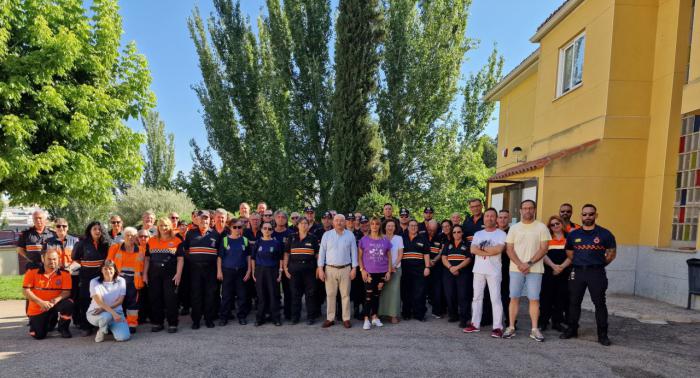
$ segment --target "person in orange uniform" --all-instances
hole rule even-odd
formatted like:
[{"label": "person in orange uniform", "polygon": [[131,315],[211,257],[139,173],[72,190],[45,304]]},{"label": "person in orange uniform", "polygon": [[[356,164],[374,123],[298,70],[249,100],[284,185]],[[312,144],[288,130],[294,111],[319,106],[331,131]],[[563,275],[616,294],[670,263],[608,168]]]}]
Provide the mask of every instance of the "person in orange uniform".
[{"label": "person in orange uniform", "polygon": [[156,236],[150,238],[147,243],[146,256],[144,267],[144,283],[149,285],[149,296],[151,300],[150,317],[152,325],[151,332],[161,332],[164,328],[164,317],[168,322],[168,333],[175,333],[178,329],[178,306],[177,287],[180,285],[184,260],[184,255],[181,245],[182,241],[172,229],[172,224],[168,218],[161,218],[158,222]]},{"label": "person in orange uniform", "polygon": [[30,335],[36,339],[44,339],[49,331],[58,323],[58,330],[63,338],[72,338],[69,328],[74,306],[73,301],[69,298],[72,286],[70,274],[60,267],[60,254],[55,247],[50,247],[42,258],[43,266],[28,270],[25,274],[23,282],[23,292],[25,297],[29,302],[26,315],[29,317]]},{"label": "person in orange uniform", "polygon": [[125,311],[127,323],[131,334],[135,333],[138,325],[139,309],[138,300],[141,290],[144,286],[143,279],[143,273],[145,261],[145,249],[141,249],[136,242],[137,229],[131,227],[126,227],[123,232],[124,242],[111,245],[107,259],[113,261],[119,272],[119,275],[125,279],[126,283],[126,294],[123,303],[123,307]]}]

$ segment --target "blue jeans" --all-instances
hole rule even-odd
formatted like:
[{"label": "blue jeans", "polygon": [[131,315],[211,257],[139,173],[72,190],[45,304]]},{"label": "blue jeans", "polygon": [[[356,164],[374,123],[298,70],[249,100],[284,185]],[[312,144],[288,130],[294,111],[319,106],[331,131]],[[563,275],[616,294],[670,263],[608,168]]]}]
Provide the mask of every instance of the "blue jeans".
[{"label": "blue jeans", "polygon": [[110,330],[116,341],[125,341],[130,339],[130,333],[128,325],[121,306],[114,311],[122,318],[120,322],[115,322],[112,316],[109,312],[102,312],[97,315],[92,314],[88,312],[87,315],[87,320],[93,325],[99,328],[100,331],[106,334],[108,330]]},{"label": "blue jeans", "polygon": [[[526,294],[529,300],[539,300],[543,274],[541,273],[532,273],[524,274],[520,272],[513,272],[509,272],[510,281],[509,285],[510,291],[510,298],[519,298],[525,294]],[[524,288],[526,289],[526,293],[522,293]]]}]

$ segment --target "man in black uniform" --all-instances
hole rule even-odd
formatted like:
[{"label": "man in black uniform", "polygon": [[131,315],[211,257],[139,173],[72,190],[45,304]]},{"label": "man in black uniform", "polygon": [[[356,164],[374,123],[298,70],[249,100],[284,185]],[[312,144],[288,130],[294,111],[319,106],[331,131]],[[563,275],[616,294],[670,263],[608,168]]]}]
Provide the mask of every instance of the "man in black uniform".
[{"label": "man in black uniform", "polygon": [[42,210],[36,210],[32,215],[34,226],[26,230],[21,233],[17,245],[17,253],[23,258],[27,260],[25,267],[26,270],[39,268],[42,264],[42,251],[45,250],[48,240],[56,236],[54,232],[48,229],[47,224],[47,214]]},{"label": "man in black uniform", "polygon": [[408,235],[408,231],[409,223],[411,219],[409,210],[405,208],[401,208],[400,210],[399,219],[399,227],[396,231],[396,235],[401,236],[403,236]]},{"label": "man in black uniform", "polygon": [[[509,268],[510,260],[506,252],[501,254],[502,268],[501,295],[502,304],[504,309],[508,309],[510,301],[509,294]],[[507,234],[509,230],[510,220],[510,212],[506,209],[501,209],[498,215],[497,222],[497,227]],[[509,324],[508,319],[508,311],[504,311],[504,315],[503,324]]]},{"label": "man in black uniform", "polygon": [[183,243],[183,249],[190,264],[190,280],[192,329],[199,329],[202,316],[204,317],[206,328],[213,328],[216,315],[216,295],[218,286],[217,275],[217,264],[219,237],[218,233],[210,227],[210,212],[201,209],[197,214],[199,220],[198,229],[188,232]]},{"label": "man in black uniform", "polygon": [[[273,230],[272,237],[280,242],[282,246],[286,246],[291,235],[295,233],[293,230],[288,227],[288,220],[286,212],[278,209],[274,214],[275,225]],[[292,312],[292,296],[290,284],[288,277],[283,274],[281,278],[282,294],[283,298],[283,312],[285,320],[291,320]]]},{"label": "man in black uniform", "polygon": [[563,229],[567,234],[576,229],[580,228],[580,226],[571,221],[571,217],[573,213],[573,207],[570,203],[565,203],[560,206],[559,215],[563,222]]},{"label": "man in black uniform", "polygon": [[414,220],[410,220],[408,227],[408,233],[403,236],[404,251],[402,258],[402,268],[401,285],[400,289],[402,305],[402,317],[406,320],[413,318],[421,321],[425,321],[426,304],[426,297],[425,293],[426,279],[430,274],[431,270],[430,265],[430,252],[427,240],[422,236],[418,234],[418,222]]},{"label": "man in black uniform", "polygon": [[317,241],[320,240],[319,235],[323,236],[319,229],[323,230],[323,226],[316,222],[315,215],[315,211],[313,207],[307,206],[304,210],[304,216],[307,220],[309,224],[309,232],[316,237]]},{"label": "man in black uniform", "polygon": [[446,308],[445,297],[442,278],[444,267],[441,259],[443,244],[443,240],[442,236],[438,234],[438,225],[436,221],[431,219],[427,226],[427,230],[424,234],[429,246],[430,252],[430,260],[431,272],[427,282],[427,295],[432,308],[432,316],[439,320],[445,313]]},{"label": "man in black uniform", "polygon": [[433,211],[432,207],[429,206],[424,209],[424,221],[420,223],[419,224],[419,234],[424,235],[426,234],[428,230],[428,226],[430,221],[433,220],[433,215],[434,211]]},{"label": "man in black uniform", "polygon": [[465,221],[462,225],[464,233],[465,241],[471,243],[473,236],[477,231],[481,231],[484,227],[483,220],[483,202],[479,199],[473,199],[469,201],[469,207],[471,215],[465,217]]},{"label": "man in black uniform", "polygon": [[[358,265],[355,269],[356,271],[355,278],[351,282],[351,286],[350,297],[353,304],[354,317],[358,320],[364,320],[364,313],[360,308],[361,304],[364,307],[365,293],[364,283]],[[361,231],[355,229],[354,225],[355,223],[355,218],[354,213],[350,212],[346,214],[346,229],[355,235],[356,243],[359,243],[360,239],[364,236]],[[338,294],[337,307],[341,303],[340,298],[340,294]],[[336,311],[336,314],[342,314],[342,311]]]},{"label": "man in black uniform", "polygon": [[614,235],[603,227],[596,225],[597,213],[596,207],[591,204],[585,204],[582,209],[582,228],[574,230],[568,234],[566,245],[567,259],[563,265],[574,265],[569,277],[570,302],[569,321],[569,328],[559,338],[566,339],[577,336],[582,301],[587,287],[594,304],[598,338],[598,343],[608,347],[611,343],[608,337],[608,314],[605,294],[608,283],[605,267],[616,258],[616,241]]},{"label": "man in black uniform", "polygon": [[393,205],[390,203],[385,203],[383,206],[383,215],[380,219],[382,223],[389,219],[394,219],[393,214]]}]

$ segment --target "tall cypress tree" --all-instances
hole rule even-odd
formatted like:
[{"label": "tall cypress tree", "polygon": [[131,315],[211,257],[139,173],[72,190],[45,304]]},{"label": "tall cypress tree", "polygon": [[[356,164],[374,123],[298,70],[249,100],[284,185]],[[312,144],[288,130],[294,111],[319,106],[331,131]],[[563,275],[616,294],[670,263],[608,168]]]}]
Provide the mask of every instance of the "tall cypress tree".
[{"label": "tall cypress tree", "polygon": [[331,204],[340,211],[351,210],[362,195],[368,192],[376,174],[378,148],[376,124],[370,119],[370,101],[377,88],[377,72],[380,60],[378,48],[383,36],[381,25],[381,16],[378,0],[341,0],[339,4],[339,14],[336,26],[335,67],[335,88],[331,104],[331,143],[331,161],[333,182],[331,198]]},{"label": "tall cypress tree", "polygon": [[142,122],[146,133],[145,160],[145,168],[143,174],[143,184],[147,187],[162,189],[170,189],[175,166],[174,134],[170,133],[166,135],[164,122],[160,118],[158,112],[154,111],[148,111],[142,118]]}]

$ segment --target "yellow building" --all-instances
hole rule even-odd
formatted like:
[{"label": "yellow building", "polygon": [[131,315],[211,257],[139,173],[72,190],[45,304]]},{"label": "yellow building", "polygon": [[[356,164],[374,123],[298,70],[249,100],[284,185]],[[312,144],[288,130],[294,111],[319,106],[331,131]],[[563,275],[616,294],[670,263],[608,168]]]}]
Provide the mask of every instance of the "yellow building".
[{"label": "yellow building", "polygon": [[[515,217],[521,199],[535,199],[538,204],[538,217],[542,220],[558,212],[559,205],[568,201],[574,205],[574,221],[578,222],[578,211],[585,202],[598,205],[599,224],[614,231],[618,244],[618,259],[608,267],[611,292],[637,294],[685,306],[688,292],[687,258],[699,257],[698,219],[700,215],[700,48],[700,24],[693,28],[693,20],[700,20],[700,9],[693,0],[567,0],[549,17],[529,40],[540,46],[487,94],[487,99],[500,102],[497,173],[489,179],[488,200],[493,207],[510,209]],[[700,299],[696,299],[695,309],[700,307]]]}]

